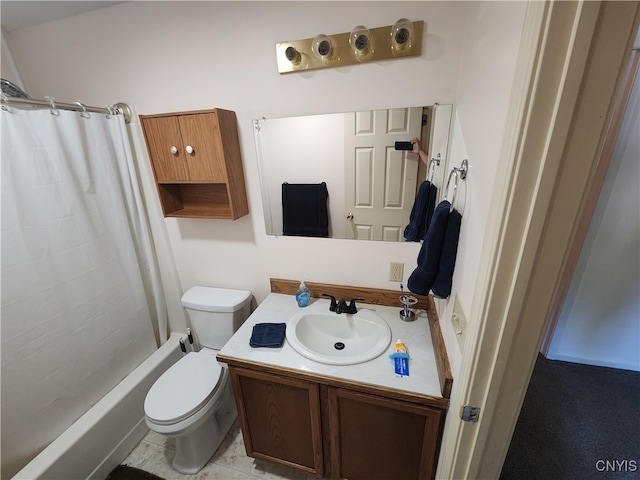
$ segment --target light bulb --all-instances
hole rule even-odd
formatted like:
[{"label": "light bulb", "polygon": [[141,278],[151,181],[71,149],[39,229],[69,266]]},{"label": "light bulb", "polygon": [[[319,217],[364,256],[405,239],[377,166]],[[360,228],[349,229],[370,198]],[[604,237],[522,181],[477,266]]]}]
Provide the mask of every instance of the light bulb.
[{"label": "light bulb", "polygon": [[371,36],[369,29],[362,25],[357,25],[352,31],[349,38],[349,42],[356,56],[360,60],[373,52]]},{"label": "light bulb", "polygon": [[313,40],[312,45],[312,49],[313,53],[323,60],[326,60],[332,57],[333,49],[330,38],[324,34],[318,34]]},{"label": "light bulb", "polygon": [[397,21],[393,26],[391,31],[392,41],[392,48],[394,53],[399,52],[408,48],[411,48],[411,43],[413,35],[413,24],[410,20],[403,18]]},{"label": "light bulb", "polygon": [[285,50],[285,56],[289,62],[290,61],[293,65],[296,65],[300,63],[301,59],[300,51],[299,53],[296,49],[296,48],[290,45]]}]

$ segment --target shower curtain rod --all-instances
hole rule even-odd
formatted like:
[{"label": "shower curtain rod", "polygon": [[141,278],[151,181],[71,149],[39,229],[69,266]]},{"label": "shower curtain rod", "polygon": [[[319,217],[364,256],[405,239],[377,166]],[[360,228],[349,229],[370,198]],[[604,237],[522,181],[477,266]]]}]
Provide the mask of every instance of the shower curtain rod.
[{"label": "shower curtain rod", "polygon": [[80,102],[70,103],[54,102],[54,98],[45,97],[45,100],[32,99],[28,98],[10,97],[2,95],[3,110],[5,105],[28,106],[36,108],[48,108],[52,110],[61,109],[81,112],[84,113],[91,113],[110,114],[115,115],[120,114],[124,116],[125,123],[130,123],[132,118],[132,111],[129,105],[124,103],[118,103],[104,107],[90,106],[81,104]]}]

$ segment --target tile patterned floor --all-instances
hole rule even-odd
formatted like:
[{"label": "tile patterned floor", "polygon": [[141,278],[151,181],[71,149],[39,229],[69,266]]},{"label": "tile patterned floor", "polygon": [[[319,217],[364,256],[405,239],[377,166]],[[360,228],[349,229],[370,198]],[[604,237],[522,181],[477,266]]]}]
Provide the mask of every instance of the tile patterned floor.
[{"label": "tile patterned floor", "polygon": [[308,480],[316,478],[288,468],[260,461],[246,456],[241,432],[237,419],[221,445],[207,465],[195,475],[184,475],[172,469],[171,463],[175,454],[175,442],[154,432],[150,431],[122,463],[150,472],[167,480]]}]

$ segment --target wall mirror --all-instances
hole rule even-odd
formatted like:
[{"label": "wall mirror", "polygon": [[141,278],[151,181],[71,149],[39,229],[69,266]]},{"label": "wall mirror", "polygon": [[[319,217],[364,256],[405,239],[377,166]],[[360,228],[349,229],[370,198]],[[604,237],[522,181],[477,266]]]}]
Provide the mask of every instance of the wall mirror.
[{"label": "wall mirror", "polygon": [[[283,118],[254,120],[254,129],[264,210],[266,233],[272,235],[324,236],[333,238],[403,242],[403,230],[408,223],[418,187],[428,178],[437,186],[440,199],[444,187],[453,105],[434,105]],[[326,210],[319,217],[326,216],[328,227],[324,233],[317,233],[313,225],[310,230],[293,231],[293,210],[315,222],[317,217],[317,206],[289,193],[293,188],[321,188],[320,203],[326,203]],[[423,149],[432,161],[430,166],[421,161],[417,154],[395,149],[395,141],[408,141],[419,137]]]}]

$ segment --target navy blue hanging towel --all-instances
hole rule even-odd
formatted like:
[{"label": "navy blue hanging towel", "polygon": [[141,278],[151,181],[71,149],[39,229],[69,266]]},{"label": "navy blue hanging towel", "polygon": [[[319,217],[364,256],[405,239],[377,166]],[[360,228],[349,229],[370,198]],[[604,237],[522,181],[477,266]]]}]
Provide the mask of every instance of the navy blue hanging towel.
[{"label": "navy blue hanging towel", "polygon": [[328,210],[327,206],[328,196],[328,190],[325,181],[318,184],[291,184],[284,182],[282,186],[283,230],[283,235],[288,236],[329,237],[328,222]]},{"label": "navy blue hanging towel", "polygon": [[440,298],[449,298],[452,288],[452,279],[455,266],[462,216],[455,208],[450,214],[444,239],[438,273],[434,282],[431,288],[434,296]]},{"label": "navy blue hanging towel", "polygon": [[448,223],[449,219],[451,205],[447,200],[443,200],[436,208],[433,214],[429,228],[425,235],[424,240],[417,259],[417,267],[410,276],[408,280],[407,285],[410,291],[419,295],[428,295],[438,274],[441,255]]},{"label": "navy blue hanging towel", "polygon": [[412,242],[417,242],[423,239],[431,221],[435,208],[437,192],[437,187],[427,180],[420,185],[410,216],[409,224],[405,227],[404,234],[405,241]]},{"label": "navy blue hanging towel", "polygon": [[254,348],[263,347],[277,348],[282,346],[284,342],[286,334],[286,323],[257,323],[253,328],[250,340],[250,346]]}]

